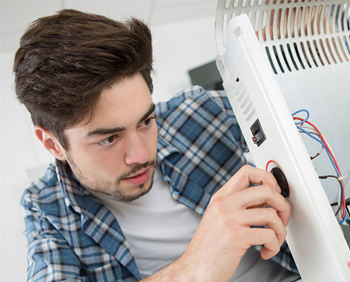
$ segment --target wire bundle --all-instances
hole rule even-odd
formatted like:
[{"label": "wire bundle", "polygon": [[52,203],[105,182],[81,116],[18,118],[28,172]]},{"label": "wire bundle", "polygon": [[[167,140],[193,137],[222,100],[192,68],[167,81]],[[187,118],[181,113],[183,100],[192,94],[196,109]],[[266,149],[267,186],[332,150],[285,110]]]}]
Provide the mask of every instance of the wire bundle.
[{"label": "wire bundle", "polygon": [[[338,224],[343,225],[345,222],[350,224],[350,220],[346,219],[347,204],[345,198],[345,188],[343,180],[346,177],[343,177],[340,170],[337,162],[332,151],[329,146],[327,142],[319,130],[315,125],[308,121],[310,115],[308,111],[303,109],[292,114],[294,120],[298,120],[300,121],[295,123],[300,132],[304,133],[318,142],[323,146],[320,152],[316,154],[313,158],[317,157],[324,150],[326,151],[329,158],[336,172],[339,186],[338,200],[338,204],[339,208],[337,212],[339,216],[340,223]],[[295,117],[296,113],[297,114],[301,112],[305,112],[308,116],[304,119],[299,117]]]}]

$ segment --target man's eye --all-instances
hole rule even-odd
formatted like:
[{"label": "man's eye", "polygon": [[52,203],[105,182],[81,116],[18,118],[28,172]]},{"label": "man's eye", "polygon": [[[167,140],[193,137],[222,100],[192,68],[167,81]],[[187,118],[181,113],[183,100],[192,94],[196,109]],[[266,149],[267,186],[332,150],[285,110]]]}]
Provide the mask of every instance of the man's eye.
[{"label": "man's eye", "polygon": [[111,135],[113,136],[110,136],[107,138],[96,143],[99,145],[104,146],[108,146],[112,144],[115,140],[117,136],[115,135]]},{"label": "man's eye", "polygon": [[145,120],[144,121],[142,125],[142,126],[147,127],[152,123],[152,120],[156,117],[151,117]]}]

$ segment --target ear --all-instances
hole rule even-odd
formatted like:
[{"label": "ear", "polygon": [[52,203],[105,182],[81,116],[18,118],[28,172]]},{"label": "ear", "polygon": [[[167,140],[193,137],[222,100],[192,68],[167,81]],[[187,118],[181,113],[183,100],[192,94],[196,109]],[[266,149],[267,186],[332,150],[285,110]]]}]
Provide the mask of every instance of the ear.
[{"label": "ear", "polygon": [[35,133],[37,137],[43,144],[46,149],[56,158],[62,161],[65,161],[66,159],[64,152],[64,150],[60,144],[55,136],[49,131],[43,127],[41,126],[35,126]]}]

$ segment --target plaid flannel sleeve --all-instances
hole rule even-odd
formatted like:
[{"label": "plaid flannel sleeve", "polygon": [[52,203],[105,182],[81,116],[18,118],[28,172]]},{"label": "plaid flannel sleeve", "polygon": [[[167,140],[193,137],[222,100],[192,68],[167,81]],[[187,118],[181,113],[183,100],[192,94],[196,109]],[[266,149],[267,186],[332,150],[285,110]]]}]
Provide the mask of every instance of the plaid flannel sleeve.
[{"label": "plaid flannel sleeve", "polygon": [[234,133],[234,137],[238,143],[243,152],[248,152],[249,150],[246,143],[243,135],[240,129],[238,122],[234,113],[231,105],[225,91],[208,91],[207,93],[210,98],[215,101],[216,104],[221,108],[223,112],[229,116],[232,123],[235,129]]},{"label": "plaid flannel sleeve", "polygon": [[80,272],[82,268],[79,260],[76,256],[73,251],[64,238],[52,225],[46,218],[30,201],[30,195],[24,195],[25,221],[25,232],[28,242],[28,253],[27,257],[28,263],[28,281],[90,281],[87,276]]}]

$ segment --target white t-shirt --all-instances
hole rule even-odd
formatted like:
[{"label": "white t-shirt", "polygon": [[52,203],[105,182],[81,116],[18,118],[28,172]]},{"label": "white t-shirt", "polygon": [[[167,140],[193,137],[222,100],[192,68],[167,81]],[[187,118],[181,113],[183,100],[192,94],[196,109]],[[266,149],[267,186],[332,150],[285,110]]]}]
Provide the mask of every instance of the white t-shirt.
[{"label": "white t-shirt", "polygon": [[[154,175],[154,180],[152,189],[145,195],[129,203],[120,202],[105,194],[90,190],[116,217],[125,237],[129,243],[141,276],[143,278],[150,276],[179,258],[186,250],[201,220],[201,216],[189,208],[173,199],[169,190],[169,184],[162,180],[160,169],[156,167]],[[243,258],[233,277],[228,281],[267,281],[269,282],[294,281],[299,275],[291,275],[296,278],[284,280],[292,274],[290,273],[272,261],[265,261],[261,259],[260,255],[254,248],[250,248]]]},{"label": "white t-shirt", "polygon": [[173,199],[169,190],[169,184],[162,180],[161,174],[159,168],[157,167],[154,174],[154,179],[152,189],[145,195],[129,203],[120,202],[109,196],[102,193],[95,192],[90,190],[114,215],[117,219],[130,246],[140,273],[142,278],[148,277],[171,263],[182,255],[187,248],[196,230],[202,216]]}]

